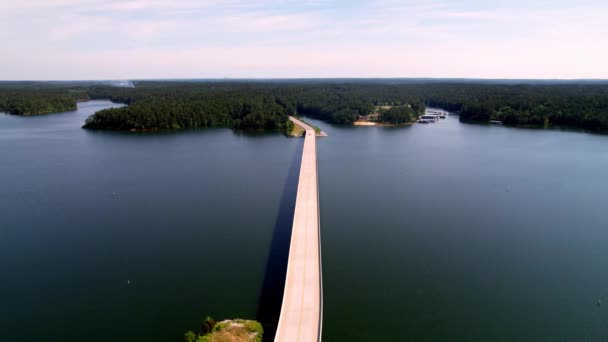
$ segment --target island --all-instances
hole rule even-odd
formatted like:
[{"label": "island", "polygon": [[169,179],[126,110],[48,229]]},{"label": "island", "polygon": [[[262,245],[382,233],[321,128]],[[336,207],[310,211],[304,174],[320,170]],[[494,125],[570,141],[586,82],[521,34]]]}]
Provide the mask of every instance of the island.
[{"label": "island", "polygon": [[240,319],[225,320],[217,322],[211,317],[208,316],[202,321],[199,334],[189,330],[184,335],[184,342],[222,342],[226,341],[237,342],[261,342],[263,335],[263,329],[261,324],[257,321]]}]

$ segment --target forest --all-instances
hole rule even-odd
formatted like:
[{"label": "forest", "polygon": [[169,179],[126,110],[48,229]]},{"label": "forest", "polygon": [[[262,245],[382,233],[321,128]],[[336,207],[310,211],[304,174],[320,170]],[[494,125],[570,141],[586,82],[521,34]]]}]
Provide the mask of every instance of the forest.
[{"label": "forest", "polygon": [[17,115],[37,115],[76,110],[76,102],[87,98],[84,90],[52,89],[45,88],[41,89],[36,88],[32,89],[16,88],[0,88],[0,112]]},{"label": "forest", "polygon": [[379,121],[396,124],[413,121],[428,106],[446,109],[459,114],[461,121],[486,123],[496,119],[507,125],[548,127],[553,126],[571,126],[594,130],[608,130],[608,84],[597,83],[517,84],[459,82],[397,82],[384,80],[366,81],[355,80],[327,81],[320,80],[301,82],[300,81],[137,81],[134,88],[121,88],[97,84],[34,84],[0,85],[0,111],[20,115],[34,115],[75,109],[77,100],[92,99],[110,99],[130,106],[97,112],[86,120],[84,127],[92,129],[143,130],[219,127],[259,130],[287,130],[289,114],[313,117],[335,124],[351,124],[361,116],[372,113],[377,106],[389,105],[395,108],[381,111]]}]

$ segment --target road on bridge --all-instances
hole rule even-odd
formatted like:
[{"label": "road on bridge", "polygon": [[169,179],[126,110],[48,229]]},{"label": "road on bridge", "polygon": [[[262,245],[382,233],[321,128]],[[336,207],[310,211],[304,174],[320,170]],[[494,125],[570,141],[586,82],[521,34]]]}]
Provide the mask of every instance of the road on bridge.
[{"label": "road on bridge", "polygon": [[322,280],[319,208],[317,163],[315,130],[308,125],[290,116],[291,121],[305,129],[305,138],[300,171],[292,232],[284,293],[279,321],[275,338],[275,342],[309,342],[321,340],[322,322]]}]

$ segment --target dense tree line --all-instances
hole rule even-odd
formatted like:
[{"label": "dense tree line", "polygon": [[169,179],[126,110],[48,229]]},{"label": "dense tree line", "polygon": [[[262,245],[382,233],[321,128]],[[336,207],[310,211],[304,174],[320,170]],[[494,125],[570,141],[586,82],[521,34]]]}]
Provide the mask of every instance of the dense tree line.
[{"label": "dense tree line", "polygon": [[608,130],[608,85],[595,84],[591,85],[562,84],[558,85],[478,85],[470,84],[457,87],[436,86],[425,95],[425,102],[430,105],[447,109],[460,113],[460,121],[487,122],[494,119],[509,125],[520,126],[546,126],[555,125],[572,126],[598,130]]},{"label": "dense tree line", "polygon": [[4,89],[0,87],[0,112],[4,112],[16,115],[38,115],[65,111],[76,110],[76,104],[77,100],[86,98],[86,94],[84,90],[52,89],[21,88],[17,89],[9,88]]},{"label": "dense tree line", "polygon": [[[324,97],[333,99],[327,107],[323,105],[324,96],[305,96],[297,103],[306,103],[298,106],[305,114],[312,115],[334,123],[349,123],[356,119],[355,114],[368,113],[371,106],[388,103],[393,105],[410,104],[414,116],[420,115],[424,106],[438,107],[459,113],[461,121],[486,122],[493,120],[499,120],[509,125],[522,126],[541,126],[558,125],[573,126],[599,130],[608,130],[608,84],[550,84],[528,85],[460,83],[423,83],[419,84],[360,84],[338,85],[319,85],[315,92],[330,92]],[[381,120],[388,122],[397,122],[394,117],[381,116]]]},{"label": "dense tree line", "polygon": [[[184,103],[191,103],[198,108],[213,106],[213,111],[203,110],[203,116],[196,114],[194,120],[197,124],[182,123],[172,119],[178,127],[204,127],[218,125],[245,128],[255,128],[266,129],[262,122],[267,115],[277,122],[281,117],[281,112],[285,114],[283,118],[287,121],[287,115],[305,115],[338,124],[352,124],[359,116],[371,113],[377,105],[387,103],[396,105],[407,104],[416,110],[410,112],[415,116],[425,108],[419,97],[413,97],[400,91],[396,87],[379,84],[351,84],[280,82],[253,83],[239,82],[209,82],[205,83],[183,82],[139,82],[134,89],[120,89],[108,87],[100,87],[89,89],[89,95],[93,98],[104,98],[131,105],[132,110],[125,108],[100,113],[99,118],[91,118],[91,126],[87,123],[86,127],[107,128],[99,125],[100,116],[108,116],[108,120],[112,120],[111,126],[121,129],[130,129],[131,125],[117,125],[118,113],[123,113],[138,122],[142,121],[144,111],[155,111],[151,108],[143,109],[152,105],[156,106],[160,103],[174,103],[175,98]],[[246,111],[230,111],[227,116],[221,104],[218,108],[217,103],[234,104],[242,104],[247,102],[263,112],[251,118]],[[400,122],[411,121],[409,108],[406,114],[403,110],[387,113],[386,122]],[[164,109],[169,117],[192,116],[192,113],[179,113]],[[204,120],[218,116],[222,120],[212,120],[212,125],[205,125]],[[267,124],[271,127],[286,127],[288,123]],[[167,120],[162,120],[157,128],[166,128]],[[145,127],[149,128],[150,121],[146,121]],[[135,106],[144,102],[146,106]],[[159,118],[162,114],[158,113],[155,117]],[[397,119],[398,114],[403,117]]]},{"label": "dense tree line", "polygon": [[402,106],[396,106],[380,111],[380,121],[383,122],[393,124],[402,124],[414,122],[417,117],[416,113],[412,109],[409,105],[404,105]]},{"label": "dense tree line", "polygon": [[[314,116],[333,123],[349,123],[356,120],[357,116],[370,112],[370,108],[379,104],[391,104],[395,106],[410,104],[412,109],[412,115],[417,116],[423,112],[425,106],[437,107],[460,113],[460,121],[485,122],[498,119],[508,125],[523,126],[537,126],[560,125],[573,126],[599,130],[608,130],[608,84],[549,84],[527,85],[458,83],[422,83],[420,84],[340,84],[310,86],[313,90],[303,91],[298,101],[298,110],[304,114]],[[405,109],[395,109],[385,115],[380,115],[380,120],[391,123],[402,122],[407,119]],[[401,120],[394,117],[401,110]]]},{"label": "dense tree line", "polygon": [[96,129],[139,130],[219,127],[230,127],[240,129],[273,130],[288,130],[288,114],[286,110],[272,99],[261,96],[254,97],[219,97],[211,99],[150,99],[146,101],[136,102],[127,107],[108,109],[97,112],[86,120],[84,127]]},{"label": "dense tree line", "polygon": [[88,118],[83,127],[95,129],[143,130],[218,127],[227,127],[250,130],[289,131],[292,125],[288,118],[293,112],[280,96],[263,85],[234,84],[179,82],[140,82],[136,88],[94,87],[87,89],[91,98],[106,99],[127,104],[127,107],[103,110]]},{"label": "dense tree line", "polygon": [[87,120],[85,127],[89,128],[134,130],[213,127],[230,127],[243,129],[284,130],[288,128],[288,115],[305,115],[338,124],[350,124],[363,115],[371,114],[377,106],[390,104],[392,109],[382,111],[379,120],[390,123],[402,123],[411,121],[424,111],[425,106],[439,107],[459,113],[462,121],[486,122],[497,119],[509,125],[535,126],[566,125],[601,130],[608,129],[608,84],[597,83],[521,84],[503,84],[464,82],[401,82],[389,80],[294,81],[235,81],[229,82],[213,81],[154,81],[136,82],[136,88],[121,88],[89,84],[69,84],[59,83],[49,86],[30,84],[11,87],[0,83],[0,111],[27,115],[75,109],[75,100],[86,98],[107,99],[128,104],[128,107],[100,111]]}]

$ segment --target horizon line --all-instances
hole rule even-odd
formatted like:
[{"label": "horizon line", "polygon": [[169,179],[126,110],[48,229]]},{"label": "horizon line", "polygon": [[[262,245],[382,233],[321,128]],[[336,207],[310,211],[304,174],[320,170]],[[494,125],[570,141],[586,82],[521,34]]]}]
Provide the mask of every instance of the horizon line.
[{"label": "horizon line", "polygon": [[112,81],[124,80],[135,81],[191,81],[202,80],[225,81],[254,80],[347,80],[469,80],[474,81],[478,80],[485,81],[574,81],[608,81],[608,78],[496,78],[474,77],[362,77],[351,76],[347,77],[207,77],[183,77],[143,78],[108,78],[86,79],[10,79],[0,80],[0,82],[89,82]]}]

